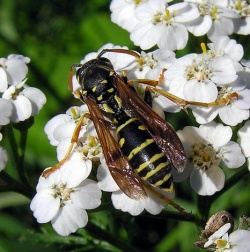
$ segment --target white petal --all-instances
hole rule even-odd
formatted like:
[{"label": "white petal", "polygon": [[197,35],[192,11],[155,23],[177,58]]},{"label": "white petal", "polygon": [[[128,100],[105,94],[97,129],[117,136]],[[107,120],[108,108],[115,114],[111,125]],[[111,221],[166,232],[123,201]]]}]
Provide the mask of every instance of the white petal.
[{"label": "white petal", "polygon": [[71,199],[74,204],[81,208],[86,209],[93,209],[98,207],[101,203],[101,196],[102,194],[100,189],[95,181],[89,179],[85,179],[76,189],[75,187],[75,192],[71,193]]},{"label": "white petal", "polygon": [[233,21],[230,19],[224,17],[220,17],[220,18],[213,21],[213,24],[211,28],[208,32],[208,34],[207,34],[210,40],[213,41],[220,36],[224,36],[232,34],[234,29]]},{"label": "white petal", "polygon": [[12,103],[11,102],[11,101],[4,99],[0,98],[0,125],[7,125],[10,121],[10,117],[12,113],[13,107]]},{"label": "white petal", "polygon": [[124,212],[127,212],[134,216],[136,216],[140,214],[144,209],[144,207],[142,201],[140,201],[134,200],[130,198],[121,191],[117,191],[117,192],[112,193],[111,199],[113,204],[115,208],[120,210]]},{"label": "white petal", "polygon": [[250,155],[250,121],[247,121],[244,126],[240,129],[239,128],[238,135],[238,142],[240,145],[242,149],[243,153],[246,157],[249,157]]},{"label": "white petal", "polygon": [[8,155],[6,150],[4,150],[1,146],[0,149],[0,171],[2,171],[5,167],[8,160]]},{"label": "white petal", "polygon": [[245,158],[241,151],[241,150],[240,146],[236,143],[232,141],[229,142],[229,143],[222,148],[223,157],[223,161],[229,169],[230,168],[237,168],[241,166],[245,163]]},{"label": "white petal", "polygon": [[160,34],[155,32],[155,28],[156,29],[153,24],[147,24],[149,23],[143,24],[145,23],[139,23],[139,24],[135,26],[130,35],[130,39],[135,43],[133,44],[140,46],[141,48],[141,49],[145,50],[149,49],[155,45],[159,39]]},{"label": "white petal", "polygon": [[67,138],[71,138],[76,127],[76,123],[72,121],[66,121],[68,122],[63,122],[54,129],[53,135],[54,139],[60,142]]},{"label": "white petal", "polygon": [[44,130],[47,135],[48,139],[50,140],[50,144],[54,146],[56,146],[60,143],[59,142],[58,140],[54,138],[54,131],[58,126],[59,125],[65,122],[65,121],[69,121],[70,119],[69,115],[63,114],[61,114],[54,117],[50,120],[49,120],[45,126]]},{"label": "white petal", "polygon": [[192,188],[200,195],[204,196],[208,195],[212,195],[216,192],[220,190],[224,187],[225,177],[224,173],[223,172],[220,167],[214,166],[210,166],[207,171],[202,171],[201,169],[197,169],[191,174],[190,179],[190,183]]},{"label": "white petal", "polygon": [[97,176],[96,176],[98,181],[98,185],[102,191],[112,192],[120,190],[119,186],[116,183],[111,175],[109,171],[109,169],[105,162],[106,161],[101,161],[101,165],[99,165],[97,172]]},{"label": "white petal", "polygon": [[219,115],[221,119],[224,123],[229,125],[231,126],[235,126],[245,120],[249,118],[249,110],[246,110],[240,109],[235,106],[232,105],[234,104],[229,104],[229,105],[221,107],[219,110]]},{"label": "white petal", "polygon": [[232,243],[232,247],[231,251],[234,252],[249,252],[250,244],[250,231],[248,230],[237,230],[235,231],[229,235],[229,241],[231,245]]},{"label": "white petal", "polygon": [[233,101],[233,105],[240,109],[249,109],[250,107],[250,98],[249,100],[250,94],[250,89],[244,89],[244,90],[237,92],[239,96],[238,96],[237,100],[235,100]]},{"label": "white petal", "polygon": [[73,152],[71,156],[60,168],[61,174],[61,178],[62,182],[66,183],[68,188],[73,188],[77,186],[84,180],[88,177],[91,171],[92,165],[91,166],[91,161],[86,161],[82,159],[82,154],[77,152]]},{"label": "white petal", "polygon": [[63,236],[68,236],[69,234],[77,231],[77,229],[85,227],[88,221],[88,216],[85,210],[82,209],[70,203],[66,203],[66,205],[61,208],[59,212],[55,218],[53,218],[51,222],[53,227],[57,233]]},{"label": "white petal", "polygon": [[209,64],[211,69],[215,69],[214,70],[212,74],[211,79],[214,83],[219,84],[227,84],[232,82],[236,80],[238,76],[237,76],[233,61],[230,59],[225,57],[220,56],[211,60],[210,64]]},{"label": "white petal", "polygon": [[249,15],[247,18],[243,18],[233,19],[234,25],[234,32],[238,34],[247,35],[250,33],[250,20]]},{"label": "white petal", "polygon": [[209,29],[210,29],[212,24],[212,20],[210,16],[206,15],[203,17],[201,16],[196,19],[193,21],[189,22],[185,24],[189,32],[193,33],[196,36],[201,36],[207,33]]},{"label": "white petal", "polygon": [[167,26],[163,24],[159,24],[157,27],[157,30],[155,30],[156,35],[157,34],[161,34],[161,35],[157,40],[157,45],[161,48],[167,49],[170,50],[178,50],[182,49],[186,46],[188,38],[188,34],[187,30],[184,25],[176,23],[172,23],[174,24]]},{"label": "white petal", "polygon": [[7,67],[6,71],[8,76],[8,80],[10,85],[17,85],[24,80],[28,71],[28,68],[24,61],[21,61],[23,60],[13,58],[6,61],[6,65]]},{"label": "white petal", "polygon": [[195,116],[196,121],[200,124],[205,124],[211,122],[218,114],[218,108],[216,106],[210,107],[200,107],[192,106],[191,108],[194,116]]},{"label": "white petal", "polygon": [[8,86],[7,75],[5,70],[1,67],[0,68],[0,92],[2,92],[2,93],[6,91]]},{"label": "white petal", "polygon": [[221,147],[228,143],[230,140],[232,136],[232,130],[229,126],[225,126],[221,124],[217,124],[214,122],[210,122],[210,123],[203,125],[202,124],[199,128],[199,131],[201,135],[204,138],[216,148]]},{"label": "white petal", "polygon": [[58,213],[60,206],[60,200],[58,197],[54,197],[53,192],[53,190],[49,189],[46,189],[39,191],[32,200],[30,206],[31,210],[35,213],[32,213],[39,223],[45,223],[50,221]]},{"label": "white petal", "polygon": [[210,102],[215,101],[217,97],[218,91],[215,85],[212,81],[201,82],[196,79],[192,79],[192,80],[186,82],[186,83],[183,90],[184,96],[187,100],[191,101],[206,102]]},{"label": "white petal", "polygon": [[25,97],[21,95],[18,95],[15,100],[12,101],[14,106],[13,112],[11,118],[10,118],[12,122],[16,123],[20,121],[23,121],[27,119],[31,116],[32,110],[31,102]]},{"label": "white petal", "polygon": [[42,91],[41,91],[38,89],[33,87],[30,87],[26,88],[22,91],[23,95],[29,99],[31,103],[32,107],[32,113],[31,115],[33,116],[38,114],[40,110],[46,102],[46,98]]}]

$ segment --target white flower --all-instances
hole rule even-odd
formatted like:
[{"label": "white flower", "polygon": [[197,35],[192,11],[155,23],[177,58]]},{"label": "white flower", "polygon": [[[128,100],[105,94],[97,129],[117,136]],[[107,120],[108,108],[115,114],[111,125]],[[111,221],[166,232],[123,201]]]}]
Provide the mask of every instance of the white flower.
[{"label": "white flower", "polygon": [[[102,157],[102,148],[98,139],[95,130],[93,134],[89,129],[81,138],[78,138],[77,145],[74,147],[73,152],[81,153],[83,161],[84,160],[90,160],[95,164],[99,164],[100,157]],[[66,138],[59,143],[57,147],[57,157],[58,161],[62,160],[65,156],[71,143],[71,136],[70,138]]]},{"label": "white flower", "polygon": [[[88,111],[87,105],[83,105],[79,107],[74,106],[67,110],[65,114],[61,114],[56,116],[49,120],[45,126],[44,130],[49,140],[51,145],[56,146],[62,141],[67,138],[71,138],[76,127],[82,115],[89,112]],[[89,119],[85,118],[84,117],[80,132],[79,137],[82,137],[84,133],[85,133],[87,128],[86,128],[89,122]]]},{"label": "white flower", "polygon": [[[4,150],[1,146],[0,149],[0,171],[2,171],[5,167],[8,160],[8,155],[6,150]],[[1,139],[2,137],[0,133]]]},{"label": "white flower", "polygon": [[[121,211],[130,213],[131,215],[136,216],[143,212],[145,210],[150,213],[154,215],[158,214],[166,207],[166,203],[151,192],[145,189],[148,195],[147,199],[138,200],[134,200],[130,198],[124,193],[121,190],[112,177],[106,164],[104,160],[102,160],[97,172],[98,185],[103,191],[112,192],[111,200],[113,204],[116,209],[120,209]],[[173,198],[174,194],[168,194],[168,198]]]},{"label": "white flower", "polygon": [[240,146],[245,157],[247,158],[248,162],[248,168],[250,171],[250,121],[247,121],[244,126],[240,129],[238,131],[238,142]]},{"label": "white flower", "polygon": [[15,55],[11,54],[7,58],[0,58],[0,92],[4,92],[8,89],[8,85],[19,85],[25,78],[27,74],[28,70],[26,63],[29,63],[30,59],[21,55]]},{"label": "white flower", "polygon": [[11,102],[5,99],[0,98],[0,125],[5,125],[9,124],[10,120],[10,118],[12,114],[13,107]]},{"label": "white flower", "polygon": [[234,17],[238,17],[233,12],[226,8],[227,1],[205,0],[185,0],[186,2],[190,2],[196,4],[200,14],[198,18],[192,21],[185,24],[189,32],[193,33],[196,36],[201,36],[207,34],[212,41],[218,37],[221,36],[229,35],[233,33],[234,27],[233,22],[231,18]]},{"label": "white flower", "polygon": [[250,243],[250,231],[248,230],[243,230],[239,229],[235,231],[230,234],[226,233],[229,229],[231,224],[227,223],[212,235],[209,237],[208,241],[204,244],[204,248],[208,248],[212,247],[213,251],[220,252],[247,252],[249,251]]},{"label": "white flower", "polygon": [[228,1],[228,8],[235,12],[236,13],[238,18],[234,18],[233,20],[234,26],[234,32],[238,34],[247,35],[250,33],[250,10],[249,1],[243,0],[232,0]]},{"label": "white flower", "polygon": [[232,136],[232,131],[229,126],[225,126],[212,122],[206,125],[202,125],[198,128],[189,126],[185,127],[182,131],[178,131],[177,133],[183,143],[188,160],[186,169],[191,171],[190,182],[191,186],[199,195],[212,195],[223,188],[225,180],[225,176],[224,173],[220,167],[221,163],[232,169],[237,168],[244,164],[245,159],[238,144],[230,140]]},{"label": "white flower", "polygon": [[45,103],[46,102],[46,98],[42,91],[36,88],[27,86],[28,85],[24,85],[24,81],[18,84],[20,85],[12,85],[3,93],[2,98],[3,98],[12,102],[13,108],[12,115],[10,116],[10,120],[15,123],[28,119],[29,117],[37,115]]},{"label": "white flower", "polygon": [[141,2],[145,2],[147,0],[142,1],[126,0],[112,0],[110,6],[111,14],[111,18],[112,22],[116,23],[124,29],[130,32],[139,21],[138,20],[135,16],[135,12],[136,8],[140,5]]},{"label": "white flower", "polygon": [[237,77],[233,62],[231,59],[221,56],[216,57],[212,58],[205,54],[189,54],[176,60],[175,61],[164,74],[165,78],[165,89],[179,97],[183,98],[189,101],[196,101],[203,102],[207,103],[216,100],[218,94],[217,85],[223,85],[235,81]]},{"label": "white flower", "polygon": [[188,33],[185,27],[181,22],[185,22],[196,19],[199,14],[197,8],[192,5],[185,3],[179,3],[168,6],[165,1],[159,0],[149,0],[148,2],[142,3],[137,7],[135,11],[135,15],[139,22],[131,31],[130,37],[133,42],[144,50],[148,49],[156,45],[160,48],[171,49],[169,50],[183,49],[186,45],[188,38]]},{"label": "white flower", "polygon": [[85,227],[88,221],[88,216],[85,209],[93,209],[99,206],[101,202],[101,192],[96,182],[93,181],[87,178],[91,170],[91,161],[86,162],[82,160],[81,155],[74,153],[69,160],[62,165],[59,169],[50,174],[47,178],[43,177],[40,177],[37,187],[37,193],[33,199],[30,206],[31,210],[34,212],[34,216],[39,223],[45,223],[51,221],[53,227],[57,233],[63,236],[68,236],[69,234],[74,232],[79,228]]},{"label": "white flower", "polygon": [[249,118],[250,101],[249,99],[250,93],[250,89],[246,89],[246,81],[244,77],[239,76],[237,80],[229,85],[224,85],[220,87],[218,94],[217,100],[223,102],[215,106],[211,106],[207,108],[200,106],[192,106],[192,110],[197,122],[201,124],[207,123],[211,121],[218,115],[223,122],[228,125],[234,126]]},{"label": "white flower", "polygon": [[241,67],[239,62],[242,58],[244,54],[244,50],[242,45],[237,43],[235,40],[231,39],[227,36],[220,36],[215,39],[213,43],[208,43],[208,47],[210,48],[209,54],[213,54],[216,56],[223,56],[231,59],[232,60],[233,60],[235,68],[237,72],[242,71],[242,67]]}]

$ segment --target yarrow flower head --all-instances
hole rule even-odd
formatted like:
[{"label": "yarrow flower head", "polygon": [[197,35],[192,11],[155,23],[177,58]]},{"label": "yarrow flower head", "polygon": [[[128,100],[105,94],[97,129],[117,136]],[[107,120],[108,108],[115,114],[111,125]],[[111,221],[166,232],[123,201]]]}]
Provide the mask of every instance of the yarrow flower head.
[{"label": "yarrow flower head", "polygon": [[186,24],[188,31],[192,33],[196,36],[201,36],[206,34],[212,41],[216,38],[220,36],[224,36],[232,34],[234,30],[233,18],[235,18],[238,16],[234,12],[227,7],[227,1],[205,0],[186,0],[184,1],[192,3],[196,5],[198,9],[200,14],[198,18]]},{"label": "yarrow flower head", "polygon": [[224,173],[220,166],[223,164],[232,169],[237,168],[244,164],[245,159],[238,144],[230,140],[232,136],[232,131],[229,126],[225,126],[213,122],[200,126],[199,128],[190,126],[186,126],[182,131],[177,131],[178,135],[183,143],[188,160],[185,174],[188,176],[188,172],[191,173],[190,180],[191,187],[200,195],[212,195],[216,192],[219,191],[224,187],[225,177]]},{"label": "yarrow flower head", "polygon": [[[3,58],[0,59],[0,77],[1,81],[0,86],[1,98],[1,108],[0,125],[5,125],[9,123],[9,121],[16,123],[23,121],[29,118],[29,117],[37,115],[42,107],[46,103],[46,98],[44,94],[38,89],[33,87],[29,87],[26,83],[26,77],[28,70],[27,63],[29,63],[30,59],[21,55],[9,55],[7,59]],[[7,100],[3,101],[2,99]]]},{"label": "yarrow flower head", "polygon": [[188,33],[186,28],[183,23],[193,20],[198,17],[199,14],[197,8],[194,8],[194,6],[188,3],[179,3],[168,6],[165,1],[159,0],[148,0],[147,2],[143,2],[136,8],[135,12],[135,16],[139,21],[131,31],[130,37],[133,42],[144,50],[149,49],[156,45],[160,48],[171,49],[169,50],[183,49],[186,45],[188,38]]},{"label": "yarrow flower head", "polygon": [[86,178],[89,176],[92,167],[91,162],[82,160],[81,155],[76,153],[74,153],[68,161],[63,164],[60,168],[52,173],[47,177],[40,177],[37,187],[37,193],[33,199],[30,206],[33,212],[35,217],[39,223],[45,223],[51,221],[53,227],[57,233],[63,236],[66,236],[74,232],[79,228],[85,227],[88,221],[88,216],[85,209],[92,209],[98,207],[101,202],[101,192],[95,181]]},{"label": "yarrow flower head", "polygon": [[[248,98],[250,93],[250,90],[247,85],[246,76],[241,73],[244,70],[238,61],[242,58],[243,54],[242,46],[238,44],[226,37],[220,37],[216,42],[208,44],[211,49],[207,51],[205,45],[202,45],[203,50],[203,54],[189,54],[176,60],[168,69],[164,74],[164,78],[162,87],[175,95],[189,101],[193,101],[197,103],[190,107],[198,123],[202,124],[210,122],[218,115],[223,122],[231,126],[236,125],[244,120],[248,119],[249,115],[250,102]],[[238,51],[237,56],[230,51]]]}]

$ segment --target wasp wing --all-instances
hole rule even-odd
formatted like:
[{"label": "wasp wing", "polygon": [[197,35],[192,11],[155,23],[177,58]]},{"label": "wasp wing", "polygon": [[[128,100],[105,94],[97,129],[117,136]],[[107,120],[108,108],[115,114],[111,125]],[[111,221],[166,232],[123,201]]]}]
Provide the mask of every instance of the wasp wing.
[{"label": "wasp wing", "polygon": [[87,105],[89,109],[90,114],[99,138],[103,151],[104,156],[108,167],[113,178],[122,191],[129,197],[136,200],[147,198],[147,195],[144,189],[143,184],[139,176],[135,173],[130,165],[126,156],[122,152],[119,145],[112,135],[110,131],[109,127],[99,107],[95,101],[93,97],[89,96],[84,99],[84,101]]},{"label": "wasp wing", "polygon": [[180,140],[172,126],[163,119],[147,104],[125,83],[121,77],[118,74],[113,77],[113,85],[117,88],[119,95],[123,102],[132,112],[147,128],[149,132],[158,145],[173,165],[178,172],[182,172],[184,170],[186,163],[186,158],[183,146]]}]

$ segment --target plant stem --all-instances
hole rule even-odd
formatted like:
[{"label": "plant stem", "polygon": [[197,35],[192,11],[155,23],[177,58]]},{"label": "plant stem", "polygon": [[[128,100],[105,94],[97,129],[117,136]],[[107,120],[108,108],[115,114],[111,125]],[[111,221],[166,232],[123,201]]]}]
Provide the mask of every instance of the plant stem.
[{"label": "plant stem", "polygon": [[25,185],[17,181],[10,176],[4,171],[1,171],[0,176],[6,183],[5,185],[1,185],[0,188],[0,192],[4,192],[13,191],[21,194],[31,199],[34,195],[35,194],[35,190],[29,186],[27,185]]}]

